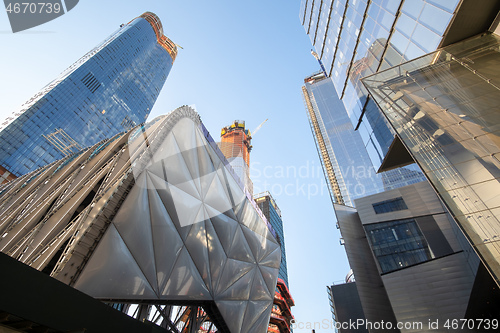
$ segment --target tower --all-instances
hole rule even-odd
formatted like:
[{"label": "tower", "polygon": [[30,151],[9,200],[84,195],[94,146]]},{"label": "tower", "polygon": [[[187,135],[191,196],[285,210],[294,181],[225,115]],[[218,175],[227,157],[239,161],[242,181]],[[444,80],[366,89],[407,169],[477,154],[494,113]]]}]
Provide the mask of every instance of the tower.
[{"label": "tower", "polygon": [[[289,333],[291,330],[291,321],[293,318],[290,307],[295,305],[288,288],[288,278],[283,226],[281,212],[274,199],[269,192],[263,192],[253,196],[255,202],[267,220],[280,246],[281,252],[278,280],[274,292],[274,298],[268,332],[275,333]],[[221,151],[224,155],[241,181],[245,189],[252,195],[253,190],[253,184],[249,176],[250,155],[249,154],[252,148],[251,141],[252,138],[249,130],[245,129],[245,122],[240,120],[236,120],[230,125],[221,129],[221,141],[219,145]],[[255,134],[263,123],[254,131]]]},{"label": "tower", "polygon": [[290,325],[293,318],[290,308],[295,305],[294,301],[289,290],[287,265],[283,227],[283,223],[280,210],[270,192],[264,192],[254,196],[256,203],[276,233],[276,237],[281,249],[281,260],[278,277],[278,281],[275,292],[272,312],[268,332],[273,333],[287,333],[291,331]]},{"label": "tower", "polygon": [[245,128],[245,122],[240,120],[236,120],[230,125],[222,128],[221,133],[220,149],[244,185],[248,192],[252,195],[253,191],[253,184],[250,178],[249,170],[250,162],[250,152],[252,148],[251,143],[251,134],[249,130]]},{"label": "tower", "polygon": [[177,53],[177,49],[174,43],[164,35],[160,20],[154,13],[146,12],[128,23],[121,25],[117,31],[77,61],[30,99],[0,125],[0,180],[18,177],[119,133],[125,131],[145,121],[149,114],[171,69]]},{"label": "tower", "polygon": [[[444,292],[421,294],[426,300],[412,297],[411,290],[419,283],[425,283],[425,277],[442,276],[434,271],[433,263],[441,270],[456,270],[461,281],[454,281],[443,275],[443,284],[449,288],[449,303],[463,308],[454,312],[464,318],[479,318],[484,313],[495,313],[499,307],[488,295],[497,295],[500,272],[498,241],[500,231],[498,213],[498,172],[500,165],[494,156],[499,152],[498,135],[498,85],[495,74],[498,70],[498,15],[500,8],[498,1],[400,1],[316,1],[304,0],[301,5],[300,19],[335,88],[330,90],[342,101],[354,130],[358,132],[378,174],[413,167],[405,177],[424,173],[432,188],[425,181],[355,200],[355,208],[339,204],[334,205],[337,218],[351,266],[356,276],[356,285],[366,317],[381,319],[383,314],[399,320],[408,314],[427,310],[426,318],[441,315],[451,308],[434,309],[431,303],[445,300]],[[389,237],[400,238],[394,230],[404,224],[403,230],[417,230],[413,237],[417,244],[428,242],[423,249],[412,249],[426,254],[411,268],[410,260],[395,260],[399,267],[388,268],[381,252],[391,255],[410,248],[390,249],[385,243],[383,249],[376,236],[386,232]],[[419,196],[417,189],[425,187],[425,205],[443,206],[438,215],[447,216],[449,223],[445,224],[432,214],[421,221],[423,214],[419,213],[410,221],[397,221],[397,213],[406,219],[413,208],[402,204],[405,199],[414,205]],[[453,251],[445,250],[433,242],[440,233],[445,235]],[[405,309],[397,300],[411,298],[413,305]],[[461,283],[472,291],[461,295],[450,292],[468,289],[455,287]],[[378,289],[376,275],[381,275],[385,289]],[[435,219],[437,227],[428,228],[430,219]],[[411,273],[417,279],[413,282],[406,274]],[[366,259],[374,257],[374,262],[369,265]],[[403,195],[395,195],[398,191],[409,191]],[[466,258],[458,258],[461,253],[467,253]],[[454,231],[454,236],[447,234],[450,229]]]},{"label": "tower", "polygon": [[380,173],[374,168],[370,155],[375,152],[366,149],[360,131],[355,131],[343,104],[336,93],[332,79],[321,73],[312,74],[304,80],[302,92],[310,125],[324,172],[331,198],[333,202],[350,206],[354,206],[354,200],[365,196],[423,181],[426,179],[415,164],[406,166]]}]

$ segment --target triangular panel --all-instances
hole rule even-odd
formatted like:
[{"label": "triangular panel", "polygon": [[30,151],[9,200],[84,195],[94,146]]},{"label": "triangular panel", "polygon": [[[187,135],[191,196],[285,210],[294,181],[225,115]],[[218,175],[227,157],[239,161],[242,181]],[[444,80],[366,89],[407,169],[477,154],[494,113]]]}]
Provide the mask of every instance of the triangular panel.
[{"label": "triangular panel", "polygon": [[216,304],[229,329],[231,333],[241,333],[241,327],[244,315],[246,309],[247,303],[246,301],[216,301]]},{"label": "triangular panel", "polygon": [[170,193],[171,193],[175,208],[175,212],[179,220],[180,227],[184,227],[189,226],[199,221],[197,219],[199,212],[203,205],[201,201],[173,185],[169,185]]},{"label": "triangular panel", "polygon": [[245,226],[240,226],[252,251],[256,260],[259,262],[277,249],[280,246],[271,242],[262,236],[253,232],[253,231],[249,229]]},{"label": "triangular panel", "polygon": [[134,258],[155,291],[158,293],[155,263],[153,247],[147,185],[152,186],[152,182],[147,180],[147,174],[145,171],[136,181],[136,183],[122,205],[112,222]]},{"label": "triangular panel", "polygon": [[210,219],[221,243],[226,253],[229,253],[231,246],[233,241],[234,235],[238,227],[238,222],[222,214],[216,215],[214,211],[211,211],[212,207],[206,207],[207,210],[210,216],[211,215]]},{"label": "triangular panel", "polygon": [[165,173],[163,168],[162,161],[158,161],[158,162],[150,164],[146,167],[146,169],[151,175],[151,173],[160,178],[163,179],[165,178]]},{"label": "triangular panel", "polygon": [[216,292],[216,296],[223,292],[227,289],[239,279],[253,269],[257,265],[249,263],[232,259],[227,259],[221,276],[219,282]]},{"label": "triangular panel", "polygon": [[[199,219],[202,219],[202,222],[194,223],[184,243],[191,257],[197,268],[200,275],[203,279],[208,289],[211,285],[208,250],[207,237],[205,227],[204,217],[200,215]],[[202,207],[200,210],[200,214],[203,215],[204,210]]]},{"label": "triangular panel", "polygon": [[201,195],[204,199],[207,194],[213,181],[214,177],[217,177],[217,173],[213,172],[202,176],[199,180],[201,185]]},{"label": "triangular panel", "polygon": [[206,229],[209,258],[211,277],[212,285],[211,290],[216,290],[219,279],[223,270],[224,265],[227,259],[226,255],[216,232],[210,220],[205,222]]},{"label": "triangular panel", "polygon": [[234,259],[254,263],[256,262],[251,250],[241,229],[239,225],[233,239],[233,243],[227,257]]},{"label": "triangular panel", "polygon": [[215,300],[248,300],[250,297],[250,290],[252,283],[255,274],[258,270],[257,266],[237,280],[233,285],[226,290],[220,294],[216,296]]},{"label": "triangular panel", "polygon": [[220,181],[218,177],[214,173],[213,175],[212,182],[209,186],[207,191],[204,195],[203,201],[205,204],[210,206],[219,212],[222,213],[233,208],[230,199],[225,191],[225,187]]},{"label": "triangular panel", "polygon": [[212,297],[189,254],[184,246],[177,258],[177,260],[161,296],[162,299],[205,300],[210,300]]},{"label": "triangular panel", "polygon": [[170,187],[172,187],[162,179],[150,173],[150,178],[161,200],[177,230],[182,239],[186,238],[191,226],[186,226],[182,227],[180,223],[179,218],[176,207],[173,200],[171,191]]},{"label": "triangular panel", "polygon": [[[178,143],[172,135],[172,143],[176,149],[171,150],[172,155],[167,158],[162,160],[166,169],[166,173],[167,177],[169,183],[175,185],[187,182],[192,180],[193,178],[185,161],[182,155],[181,149],[178,147]],[[192,196],[196,196],[193,192]]]},{"label": "triangular panel", "polygon": [[198,154],[197,152],[198,150],[196,146],[196,143],[194,143],[192,148],[186,150],[182,150],[182,155],[184,159],[186,164],[188,167],[193,179],[199,178],[204,175],[200,174],[200,170],[198,158]]},{"label": "triangular panel", "polygon": [[75,288],[95,298],[114,299],[118,300],[123,299],[157,299],[158,297],[155,293],[114,226],[111,224],[78,279],[75,285]]},{"label": "triangular panel", "polygon": [[174,134],[169,133],[163,140],[163,141],[160,146],[155,152],[153,156],[153,160],[154,160],[156,164],[157,162],[163,160],[167,160],[172,156],[179,155],[180,151],[179,147],[173,135]]},{"label": "triangular panel", "polygon": [[200,131],[197,131],[197,151],[199,160],[198,163],[199,167],[199,171],[201,175],[207,175],[216,171],[218,169],[215,167],[220,165],[220,161],[215,161],[215,165],[210,157],[209,153],[207,149],[210,149],[207,144],[205,139],[201,137]]},{"label": "triangular panel", "polygon": [[232,199],[232,204],[236,207],[241,203],[247,201],[246,196],[242,189],[241,189],[240,185],[238,185],[233,176],[230,172],[224,168],[218,168],[218,175],[224,185],[225,182],[228,186],[228,192]]},{"label": "triangular panel", "polygon": [[252,282],[250,297],[250,300],[257,301],[272,301],[273,299],[275,285],[272,290],[272,294],[270,290],[269,290],[265,280],[259,269],[257,269],[256,273]]},{"label": "triangular panel", "polygon": [[279,271],[279,269],[277,268],[273,268],[265,266],[259,266],[261,272],[265,282],[271,294],[274,295],[274,291],[276,287],[277,279]]},{"label": "triangular panel", "polygon": [[[259,320],[264,312],[269,308],[270,308],[272,303],[269,301],[249,301],[247,307],[245,314],[245,317],[242,324],[242,333],[245,333],[252,329]],[[265,330],[258,330],[254,332],[265,332]],[[266,324],[266,330],[269,320],[269,315],[267,318],[268,322]]]},{"label": "triangular panel", "polygon": [[179,147],[181,151],[187,151],[196,148],[197,144],[196,135],[196,126],[194,122],[190,119],[186,118],[182,118],[174,126],[171,131],[175,137]]},{"label": "triangular panel", "polygon": [[157,275],[159,290],[163,290],[177,258],[183,246],[182,240],[178,233],[159,196],[158,192],[155,190],[149,190],[149,196],[150,208],[152,229]]},{"label": "triangular panel", "polygon": [[[249,327],[244,324],[243,325],[242,330],[244,330],[248,329],[247,333],[259,333],[266,332],[268,328],[269,322],[270,317],[272,309],[272,303],[270,303],[268,307],[262,312],[256,321],[252,324]],[[250,308],[250,303],[249,306]]]},{"label": "triangular panel", "polygon": [[279,269],[281,261],[281,248],[277,247],[276,249],[267,256],[260,261],[259,264],[261,266],[266,266]]}]

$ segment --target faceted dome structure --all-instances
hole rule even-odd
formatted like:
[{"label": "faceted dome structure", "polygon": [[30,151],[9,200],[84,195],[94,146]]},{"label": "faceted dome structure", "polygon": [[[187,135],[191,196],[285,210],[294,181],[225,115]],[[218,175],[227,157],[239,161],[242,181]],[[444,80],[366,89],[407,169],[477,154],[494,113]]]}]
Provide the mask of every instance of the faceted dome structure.
[{"label": "faceted dome structure", "polygon": [[[212,320],[222,319],[221,331],[228,330],[233,333],[265,332],[268,326],[281,257],[280,247],[261,212],[240,184],[195,111],[191,107],[183,106],[142,126],[97,145],[86,151],[51,165],[30,175],[22,177],[1,188],[3,204],[0,208],[1,231],[23,230],[24,235],[8,232],[0,241],[0,250],[40,270],[52,270],[52,276],[96,298],[115,303],[203,305]],[[7,215],[13,208],[9,203],[19,202],[30,195],[49,207],[45,216],[34,218],[30,224],[25,217],[19,224],[9,220],[13,215]],[[83,188],[75,183],[95,189],[94,197],[89,200],[90,191],[77,195]],[[24,190],[33,179],[39,179],[29,191]],[[27,238],[31,238],[30,246],[24,246]],[[55,190],[60,196],[49,196]],[[77,216],[68,221],[67,216]]]}]

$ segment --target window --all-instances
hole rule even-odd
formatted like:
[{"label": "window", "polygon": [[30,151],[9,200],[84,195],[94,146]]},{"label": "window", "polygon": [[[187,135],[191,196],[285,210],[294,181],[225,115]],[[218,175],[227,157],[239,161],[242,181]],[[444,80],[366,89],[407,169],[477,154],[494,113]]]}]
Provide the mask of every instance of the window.
[{"label": "window", "polygon": [[388,213],[389,212],[398,211],[408,209],[408,208],[402,197],[392,199],[372,204],[376,214]]},{"label": "window", "polygon": [[366,234],[372,249],[379,263],[382,273],[393,271],[430,260],[434,257],[423,234],[414,219],[406,219],[402,220],[365,225]]}]

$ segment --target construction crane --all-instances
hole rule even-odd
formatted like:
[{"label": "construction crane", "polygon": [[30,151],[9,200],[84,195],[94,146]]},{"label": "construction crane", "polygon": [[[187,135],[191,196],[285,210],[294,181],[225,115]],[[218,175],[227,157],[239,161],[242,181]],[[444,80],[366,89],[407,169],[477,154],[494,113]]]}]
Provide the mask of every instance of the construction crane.
[{"label": "construction crane", "polygon": [[328,76],[326,72],[325,68],[319,56],[315,51],[311,49],[311,53],[317,60],[325,77],[329,77]]},{"label": "construction crane", "polygon": [[266,119],[258,126],[257,127],[253,132],[249,132],[247,142],[245,139],[245,144],[247,144],[248,149],[249,153],[252,149],[254,147],[251,145],[250,144],[252,138],[257,132],[264,124],[268,119]]},{"label": "construction crane", "polygon": [[268,119],[265,120],[258,126],[257,127],[254,131],[250,133],[251,135],[249,136],[253,137],[253,134],[254,136],[259,129],[260,131],[260,129]]}]

